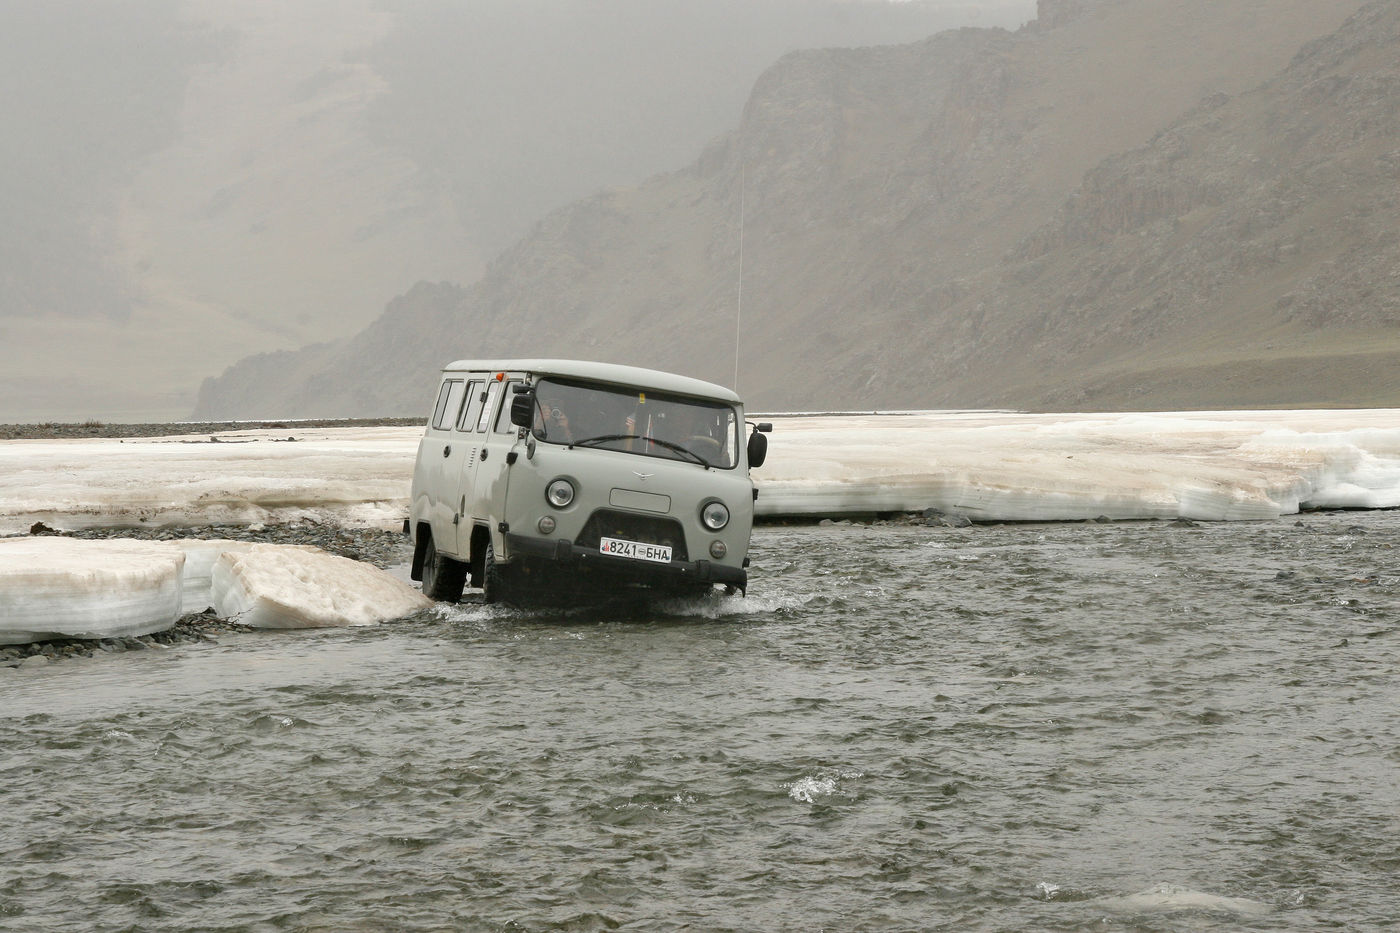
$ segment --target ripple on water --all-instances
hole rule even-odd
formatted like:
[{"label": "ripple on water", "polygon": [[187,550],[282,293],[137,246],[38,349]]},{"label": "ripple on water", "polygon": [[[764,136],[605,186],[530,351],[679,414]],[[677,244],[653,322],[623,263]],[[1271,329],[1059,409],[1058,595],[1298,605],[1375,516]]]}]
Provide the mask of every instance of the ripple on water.
[{"label": "ripple on water", "polygon": [[761,528],[755,537],[753,595],[532,613],[467,601],[374,629],[238,635],[216,645],[178,645],[156,663],[132,652],[0,680],[5,740],[0,750],[0,929],[607,929],[1078,930],[1103,927],[1155,931],[1379,929],[1400,910],[1395,888],[1400,724],[1391,712],[1400,677],[1396,574],[1389,569],[1400,516],[1375,514],[1179,529],[1152,523],[940,529],[920,527]]}]

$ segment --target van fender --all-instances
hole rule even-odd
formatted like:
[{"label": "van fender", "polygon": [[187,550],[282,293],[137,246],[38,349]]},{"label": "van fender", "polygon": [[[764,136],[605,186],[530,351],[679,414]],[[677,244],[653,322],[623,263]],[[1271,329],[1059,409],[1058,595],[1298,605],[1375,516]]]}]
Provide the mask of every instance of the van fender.
[{"label": "van fender", "polygon": [[428,522],[420,521],[414,526],[415,532],[413,536],[414,544],[410,573],[410,580],[421,582],[422,578],[422,571],[428,542],[431,537],[431,528]]},{"label": "van fender", "polygon": [[483,585],[485,573],[484,561],[487,544],[490,540],[490,531],[488,525],[478,522],[473,524],[470,541],[469,558],[469,566],[472,585],[479,588]]}]

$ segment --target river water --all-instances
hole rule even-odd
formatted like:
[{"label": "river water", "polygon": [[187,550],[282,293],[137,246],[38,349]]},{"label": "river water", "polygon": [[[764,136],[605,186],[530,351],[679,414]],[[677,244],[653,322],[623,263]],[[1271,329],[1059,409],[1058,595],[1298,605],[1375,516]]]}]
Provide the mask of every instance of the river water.
[{"label": "river water", "polygon": [[1126,930],[1137,931],[1382,929],[1400,915],[1400,626],[1400,514],[1313,514],[1271,523],[765,527],[756,531],[751,596],[570,614],[509,611],[470,602],[378,628],[223,635],[219,642],[68,660],[39,669],[0,670],[0,928],[18,930],[697,930]]}]

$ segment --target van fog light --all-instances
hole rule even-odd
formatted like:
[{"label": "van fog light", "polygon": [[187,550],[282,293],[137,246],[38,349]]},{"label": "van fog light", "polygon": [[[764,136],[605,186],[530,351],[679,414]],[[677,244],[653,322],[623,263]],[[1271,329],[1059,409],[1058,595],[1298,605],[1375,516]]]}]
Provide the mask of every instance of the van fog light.
[{"label": "van fog light", "polygon": [[710,543],[709,552],[714,559],[721,559],[727,554],[727,548],[724,542],[720,540],[716,540]]},{"label": "van fog light", "polygon": [[718,501],[710,501],[703,506],[701,512],[701,519],[706,528],[712,531],[719,531],[727,525],[730,517],[729,511],[723,503]]},{"label": "van fog light", "polygon": [[537,526],[540,533],[546,535],[550,534],[555,530],[556,524],[555,518],[547,515],[540,518]]}]

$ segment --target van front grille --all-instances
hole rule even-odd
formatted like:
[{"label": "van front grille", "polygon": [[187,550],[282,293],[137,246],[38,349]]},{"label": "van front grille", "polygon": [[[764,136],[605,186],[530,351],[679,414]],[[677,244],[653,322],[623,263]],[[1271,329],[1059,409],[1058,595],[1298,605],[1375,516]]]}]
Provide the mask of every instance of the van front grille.
[{"label": "van front grille", "polygon": [[576,545],[598,549],[602,536],[643,543],[663,545],[672,548],[672,561],[688,561],[683,527],[675,520],[604,509],[593,513],[575,541]]}]

